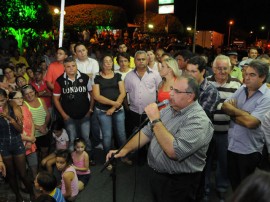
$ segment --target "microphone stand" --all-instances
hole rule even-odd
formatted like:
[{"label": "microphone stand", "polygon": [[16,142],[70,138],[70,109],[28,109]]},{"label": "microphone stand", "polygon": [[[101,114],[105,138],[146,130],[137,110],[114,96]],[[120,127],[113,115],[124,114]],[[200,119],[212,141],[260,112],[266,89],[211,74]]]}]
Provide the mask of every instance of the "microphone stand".
[{"label": "microphone stand", "polygon": [[123,145],[121,146],[120,147],[116,153],[112,155],[112,157],[104,164],[102,170],[101,168],[100,172],[103,172],[105,168],[107,168],[110,163],[112,166],[112,173],[110,175],[112,178],[113,184],[112,182],[113,188],[113,202],[116,202],[116,158],[113,156],[119,153],[132,138],[141,130],[146,123],[148,123],[149,119],[148,116],[132,133],[131,135]]}]

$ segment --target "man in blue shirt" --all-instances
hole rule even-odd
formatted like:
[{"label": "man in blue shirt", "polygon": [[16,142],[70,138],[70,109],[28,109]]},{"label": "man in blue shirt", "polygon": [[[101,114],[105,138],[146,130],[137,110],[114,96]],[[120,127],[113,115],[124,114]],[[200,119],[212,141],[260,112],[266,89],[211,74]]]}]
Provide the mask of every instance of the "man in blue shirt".
[{"label": "man in blue shirt", "polygon": [[228,172],[232,187],[234,191],[244,178],[254,172],[259,163],[262,156],[262,151],[264,144],[264,137],[260,126],[266,112],[270,110],[270,90],[265,83],[269,72],[267,63],[257,60],[253,60],[246,69],[244,80],[245,78],[245,85],[241,86],[232,96],[225,101],[222,107],[226,114],[231,117],[230,127],[228,133]]}]

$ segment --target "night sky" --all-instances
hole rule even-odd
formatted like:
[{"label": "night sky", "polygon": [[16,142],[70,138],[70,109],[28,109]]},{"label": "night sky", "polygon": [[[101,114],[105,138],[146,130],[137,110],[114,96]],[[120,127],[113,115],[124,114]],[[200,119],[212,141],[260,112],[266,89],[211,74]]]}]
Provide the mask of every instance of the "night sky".
[{"label": "night sky", "polygon": [[[233,19],[235,23],[233,29],[241,29],[247,31],[259,31],[261,26],[266,26],[266,29],[270,29],[270,0],[257,0],[253,1],[245,0],[198,0],[198,7],[197,30],[214,30],[222,33],[226,33],[228,29],[228,24],[229,20]],[[106,4],[119,6],[125,9],[127,12],[129,22],[133,22],[134,17],[139,13],[143,13],[144,10],[143,5],[144,0],[66,0],[66,6],[71,5],[86,3]],[[184,26],[194,26],[195,6],[196,0],[175,0],[175,14]],[[158,0],[147,0],[147,10],[154,12],[158,12]],[[47,0],[49,4],[57,5],[60,6],[61,0]]]}]

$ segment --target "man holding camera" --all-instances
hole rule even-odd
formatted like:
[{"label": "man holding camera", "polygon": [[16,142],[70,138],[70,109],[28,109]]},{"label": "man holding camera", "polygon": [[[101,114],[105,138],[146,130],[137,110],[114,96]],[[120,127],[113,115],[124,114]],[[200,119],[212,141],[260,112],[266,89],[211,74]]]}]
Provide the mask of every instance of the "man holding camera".
[{"label": "man holding camera", "polygon": [[86,151],[91,152],[91,143],[89,138],[90,130],[90,115],[92,112],[93,106],[92,89],[90,80],[88,75],[84,74],[77,70],[77,66],[76,61],[72,58],[68,58],[64,60],[64,64],[65,72],[59,77],[57,79],[54,86],[53,97],[54,104],[61,115],[64,121],[66,130],[67,130],[70,139],[69,150],[73,152],[73,143],[75,138],[79,137],[76,130],[80,129],[80,136],[85,140],[86,144]]}]

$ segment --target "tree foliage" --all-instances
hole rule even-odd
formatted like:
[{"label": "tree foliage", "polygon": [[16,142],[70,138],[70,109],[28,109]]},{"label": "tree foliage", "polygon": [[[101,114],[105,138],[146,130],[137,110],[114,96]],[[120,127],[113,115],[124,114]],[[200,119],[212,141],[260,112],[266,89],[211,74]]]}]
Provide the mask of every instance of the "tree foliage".
[{"label": "tree foliage", "polygon": [[[153,25],[153,29],[150,30],[147,26],[147,31],[158,33],[165,33],[165,27],[167,26],[168,23],[168,32],[170,33],[174,33],[178,34],[183,33],[184,29],[182,24],[177,17],[174,16],[169,14],[168,15],[152,13],[151,12],[147,12],[146,14],[147,22],[146,22],[148,26],[148,24],[152,24]],[[143,28],[144,21],[143,20],[143,14],[140,14],[136,16],[134,22],[139,25]],[[166,15],[167,16],[167,22],[166,20]]]},{"label": "tree foliage", "polygon": [[18,47],[22,53],[23,46],[27,46],[28,42],[30,42],[26,40],[33,40],[38,37],[40,32],[42,31],[51,29],[52,23],[52,17],[49,11],[48,5],[45,0],[2,0],[0,7],[0,25],[2,31],[6,31],[10,34],[15,36],[15,38],[18,42]]},{"label": "tree foliage", "polygon": [[51,28],[52,22],[52,17],[49,11],[47,2],[44,0],[2,0],[1,4],[0,5],[0,23],[1,27],[11,27],[15,29],[26,28],[31,28],[37,30],[47,30]]},{"label": "tree foliage", "polygon": [[110,26],[114,28],[123,28],[127,26],[127,19],[125,11],[121,8],[114,6],[109,5],[89,4],[81,4],[79,5],[69,6],[65,8],[66,13],[65,18],[65,26],[71,28],[89,28],[97,26]]}]

